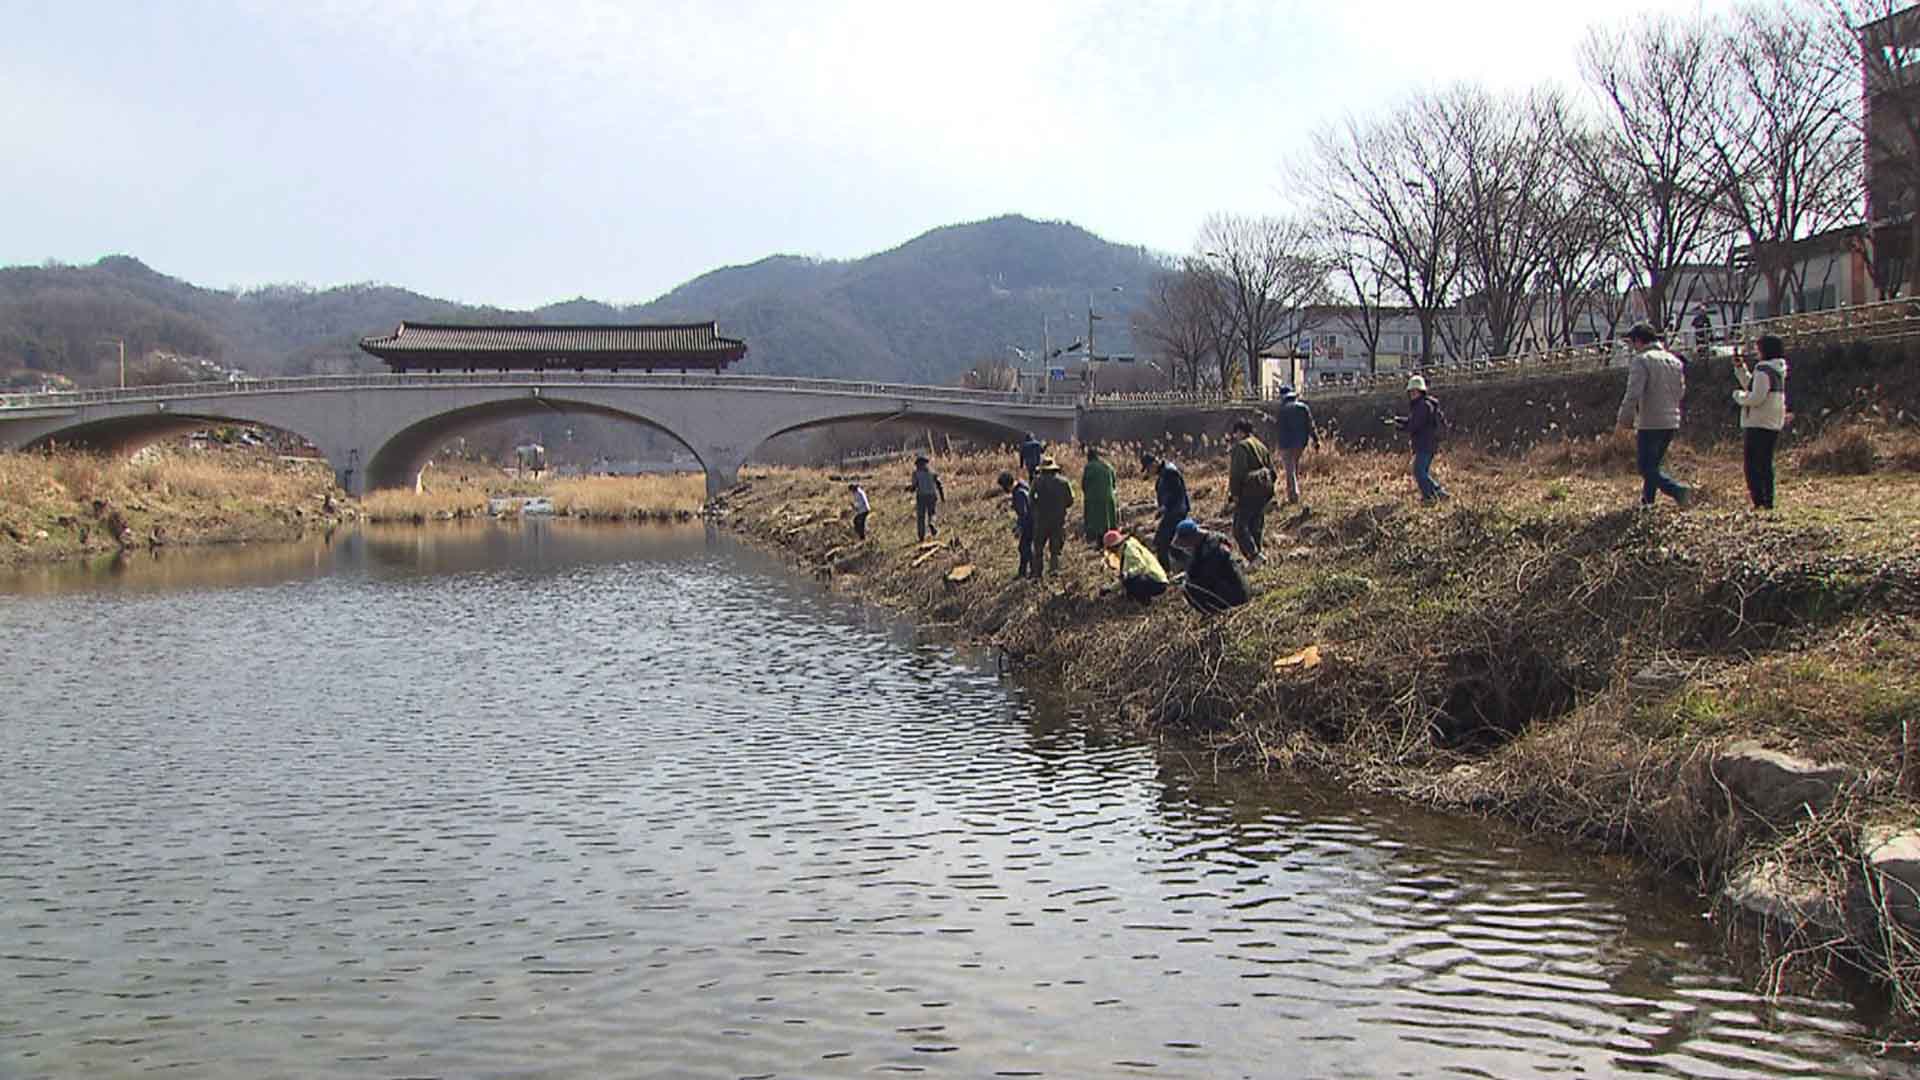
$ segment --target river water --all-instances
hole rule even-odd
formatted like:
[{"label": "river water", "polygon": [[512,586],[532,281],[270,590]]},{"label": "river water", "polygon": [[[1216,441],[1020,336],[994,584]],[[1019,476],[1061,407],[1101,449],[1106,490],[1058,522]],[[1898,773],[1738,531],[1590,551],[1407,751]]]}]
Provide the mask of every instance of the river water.
[{"label": "river water", "polygon": [[1873,1053],[1873,1014],[1841,999],[1761,999],[1721,960],[1691,898],[1473,822],[1281,783],[1238,781],[1087,722],[998,676],[989,658],[915,641],[909,630],[703,531],[534,525],[344,535],[297,546],[170,554],[110,573],[42,572],[7,582],[0,613],[0,1077],[826,1077],[913,1074],[941,1077],[1916,1076],[1913,1062]]}]

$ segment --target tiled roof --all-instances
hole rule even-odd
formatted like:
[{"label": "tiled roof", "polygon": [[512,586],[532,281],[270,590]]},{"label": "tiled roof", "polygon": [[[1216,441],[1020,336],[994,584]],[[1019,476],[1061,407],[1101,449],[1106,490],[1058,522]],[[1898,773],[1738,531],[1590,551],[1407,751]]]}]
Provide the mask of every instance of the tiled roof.
[{"label": "tiled roof", "polygon": [[733,354],[735,359],[746,350],[745,342],[720,336],[715,323],[651,325],[515,325],[493,326],[402,322],[391,335],[363,338],[360,347],[376,355],[419,353],[522,353],[541,356],[561,354]]}]

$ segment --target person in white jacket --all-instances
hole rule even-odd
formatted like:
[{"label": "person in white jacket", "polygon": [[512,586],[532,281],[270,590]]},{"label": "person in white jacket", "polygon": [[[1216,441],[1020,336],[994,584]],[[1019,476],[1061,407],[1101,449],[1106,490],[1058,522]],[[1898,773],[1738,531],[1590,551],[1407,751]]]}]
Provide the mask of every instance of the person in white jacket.
[{"label": "person in white jacket", "polygon": [[1734,374],[1737,384],[1732,397],[1741,408],[1741,424],[1744,435],[1745,477],[1754,508],[1765,510],[1774,509],[1775,481],[1774,458],[1780,432],[1787,422],[1786,393],[1788,366],[1782,338],[1768,334],[1758,340],[1761,361],[1750,370],[1743,362],[1736,360]]}]

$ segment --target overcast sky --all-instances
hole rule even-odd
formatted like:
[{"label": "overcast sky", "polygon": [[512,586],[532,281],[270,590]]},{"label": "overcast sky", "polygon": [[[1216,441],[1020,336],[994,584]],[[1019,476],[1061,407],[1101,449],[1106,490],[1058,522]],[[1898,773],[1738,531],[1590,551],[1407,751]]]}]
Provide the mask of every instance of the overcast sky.
[{"label": "overcast sky", "polygon": [[1703,0],[1206,2],[971,0],[967,3],[623,0],[0,0],[0,263],[89,262],[109,252],[135,255],[159,270],[207,286],[378,281],[455,299],[523,307],[581,295],[619,302],[646,300],[704,271],[781,252],[844,259],[891,247],[935,226],[1011,213],[1072,221],[1115,241],[1184,252],[1209,211],[1277,211],[1284,167],[1318,125],[1379,108],[1415,88],[1474,78],[1505,88],[1575,78],[1575,46],[1591,23],[1653,10],[1696,11]]}]

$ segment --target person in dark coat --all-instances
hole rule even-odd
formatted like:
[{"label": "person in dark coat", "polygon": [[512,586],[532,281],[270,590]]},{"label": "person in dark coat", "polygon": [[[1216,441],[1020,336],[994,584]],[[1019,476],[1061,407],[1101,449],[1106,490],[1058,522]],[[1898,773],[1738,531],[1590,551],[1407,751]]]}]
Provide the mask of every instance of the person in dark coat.
[{"label": "person in dark coat", "polygon": [[1170,558],[1171,543],[1176,527],[1191,514],[1191,505],[1183,475],[1175,463],[1170,460],[1158,459],[1150,452],[1142,452],[1140,459],[1146,474],[1155,478],[1155,494],[1159,520],[1154,539],[1154,554],[1166,566]]},{"label": "person in dark coat", "polygon": [[1030,575],[1036,579],[1041,575],[1035,547],[1035,523],[1031,490],[1026,482],[1017,478],[1012,472],[1002,472],[998,478],[998,486],[1010,496],[1010,508],[1013,514],[1020,564],[1015,580],[1023,579]]},{"label": "person in dark coat", "polygon": [[1190,605],[1204,614],[1216,614],[1247,603],[1251,597],[1246,580],[1223,538],[1200,528],[1192,519],[1186,519],[1177,524],[1173,540],[1173,555],[1186,567],[1182,590]]},{"label": "person in dark coat", "polygon": [[1027,472],[1029,481],[1034,481],[1044,456],[1044,443],[1030,431],[1018,448],[1020,463]]},{"label": "person in dark coat", "polygon": [[1041,561],[1045,558],[1048,573],[1057,573],[1064,544],[1068,510],[1074,505],[1074,494],[1071,483],[1062,475],[1060,466],[1049,456],[1043,460],[1038,469],[1038,478],[1033,485],[1034,543],[1035,576],[1039,575]]},{"label": "person in dark coat", "polygon": [[1450,493],[1432,476],[1431,465],[1437,453],[1441,424],[1441,416],[1437,401],[1429,394],[1424,376],[1416,374],[1408,378],[1407,389],[1409,408],[1406,416],[1396,416],[1391,420],[1410,435],[1413,452],[1412,472],[1423,501],[1429,503],[1450,498]]},{"label": "person in dark coat", "polygon": [[944,499],[944,488],[938,476],[930,468],[929,458],[924,455],[916,456],[916,468],[906,489],[915,495],[917,532],[919,541],[925,542],[929,533],[937,538],[938,530],[936,520],[938,503]]}]

